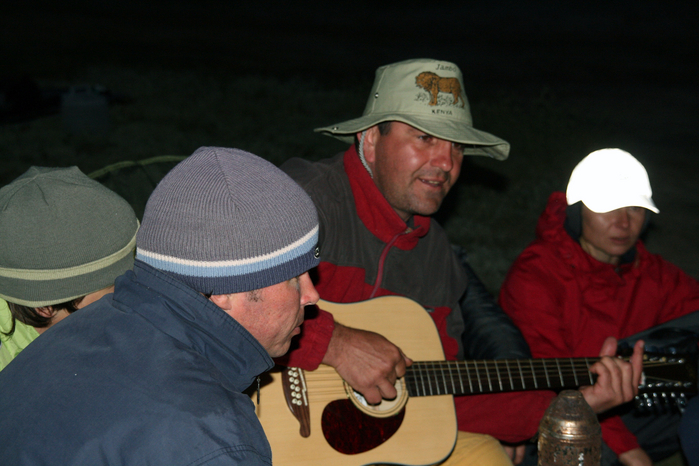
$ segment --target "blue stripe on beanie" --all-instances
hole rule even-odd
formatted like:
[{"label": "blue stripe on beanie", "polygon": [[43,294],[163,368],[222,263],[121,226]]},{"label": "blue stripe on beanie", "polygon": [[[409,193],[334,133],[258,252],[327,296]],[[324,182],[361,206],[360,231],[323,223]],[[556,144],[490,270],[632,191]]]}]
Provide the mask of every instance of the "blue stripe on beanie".
[{"label": "blue stripe on beanie", "polygon": [[237,260],[225,261],[193,261],[151,252],[141,249],[137,249],[137,258],[156,268],[186,276],[213,277],[238,276],[253,274],[288,263],[301,256],[308,254],[314,254],[318,241],[318,226],[294,244],[263,256]]},{"label": "blue stripe on beanie", "polygon": [[313,250],[309,252],[289,262],[270,268],[247,274],[215,277],[206,277],[190,275],[183,275],[176,272],[168,272],[168,274],[175,277],[188,286],[205,294],[225,294],[219,290],[227,289],[236,290],[251,290],[263,288],[273,284],[282,282],[301,274],[318,265],[317,256]]},{"label": "blue stripe on beanie", "polygon": [[301,187],[270,162],[242,150],[212,147],[202,147],[170,171],[156,187],[147,204],[137,239],[137,259],[177,277],[187,285],[202,293],[221,294],[242,292],[274,285],[301,274],[318,265],[318,217],[313,202]]}]

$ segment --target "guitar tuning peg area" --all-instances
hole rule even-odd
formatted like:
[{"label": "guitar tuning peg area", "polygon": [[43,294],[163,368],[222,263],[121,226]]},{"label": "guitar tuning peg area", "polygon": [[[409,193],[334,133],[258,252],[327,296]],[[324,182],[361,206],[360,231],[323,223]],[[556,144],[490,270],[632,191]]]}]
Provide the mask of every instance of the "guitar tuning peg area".
[{"label": "guitar tuning peg area", "polygon": [[[636,396],[634,400],[635,409],[643,413],[651,413],[660,414],[669,412],[671,410],[678,410],[681,414],[689,401],[685,393],[667,392],[655,392],[653,393],[643,393]],[[662,384],[656,384],[657,387]]]}]

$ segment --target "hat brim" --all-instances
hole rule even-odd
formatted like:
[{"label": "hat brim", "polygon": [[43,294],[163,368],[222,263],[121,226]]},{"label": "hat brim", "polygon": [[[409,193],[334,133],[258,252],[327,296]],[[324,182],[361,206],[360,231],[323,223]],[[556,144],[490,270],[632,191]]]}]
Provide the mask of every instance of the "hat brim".
[{"label": "hat brim", "polygon": [[[629,207],[641,207],[649,210],[657,214],[659,213],[659,210],[654,203],[651,198],[643,196],[632,196],[628,197],[615,199],[613,203],[609,201],[609,197],[605,198],[601,197],[598,199],[579,199],[590,211],[597,213],[605,213],[622,208]],[[574,203],[569,200],[569,204]]]},{"label": "hat brim", "polygon": [[508,142],[493,135],[464,124],[437,117],[418,115],[387,113],[389,114],[378,114],[374,113],[333,125],[314,129],[315,132],[319,132],[339,139],[349,144],[353,143],[355,134],[382,122],[391,121],[399,121],[407,124],[438,138],[459,143],[464,145],[464,155],[475,155],[491,157],[497,160],[506,160],[509,154],[510,146]]}]

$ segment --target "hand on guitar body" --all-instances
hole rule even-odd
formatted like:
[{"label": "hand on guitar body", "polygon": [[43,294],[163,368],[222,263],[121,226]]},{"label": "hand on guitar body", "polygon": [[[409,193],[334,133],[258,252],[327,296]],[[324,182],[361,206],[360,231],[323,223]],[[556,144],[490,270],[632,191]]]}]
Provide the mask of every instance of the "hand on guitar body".
[{"label": "hand on guitar body", "polygon": [[373,332],[346,327],[336,322],[330,342],[322,363],[332,366],[349,385],[364,396],[368,403],[377,405],[382,399],[392,399],[396,397],[397,393],[394,385],[397,379],[405,375],[406,368],[413,363],[398,347],[382,336]]},{"label": "hand on guitar body", "polygon": [[579,388],[585,399],[595,413],[599,414],[619,405],[631,401],[638,393],[638,388],[640,384],[643,368],[643,348],[644,342],[640,340],[636,342],[632,355],[628,362],[615,356],[617,349],[617,342],[615,338],[609,337],[604,341],[600,354],[601,359],[590,368],[590,371],[598,376],[594,385]]}]

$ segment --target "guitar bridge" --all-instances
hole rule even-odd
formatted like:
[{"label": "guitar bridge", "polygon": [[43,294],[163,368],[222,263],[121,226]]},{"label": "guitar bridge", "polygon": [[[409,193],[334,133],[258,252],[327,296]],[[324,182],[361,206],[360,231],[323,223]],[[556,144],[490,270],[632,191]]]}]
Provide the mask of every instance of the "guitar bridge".
[{"label": "guitar bridge", "polygon": [[282,384],[285,397],[289,410],[299,423],[300,427],[299,432],[302,437],[306,438],[310,436],[310,415],[308,397],[308,392],[304,372],[302,369],[290,367],[282,372]]}]

